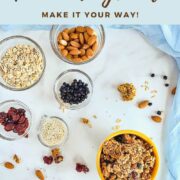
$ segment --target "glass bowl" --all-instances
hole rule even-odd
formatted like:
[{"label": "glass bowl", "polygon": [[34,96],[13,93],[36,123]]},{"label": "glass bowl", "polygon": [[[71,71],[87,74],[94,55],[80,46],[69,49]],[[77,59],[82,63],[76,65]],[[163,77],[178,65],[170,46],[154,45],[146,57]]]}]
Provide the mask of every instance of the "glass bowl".
[{"label": "glass bowl", "polygon": [[160,161],[160,160],[157,148],[153,141],[149,137],[142,133],[134,130],[121,130],[119,131],[118,131],[109,135],[100,146],[98,150],[97,156],[96,159],[96,165],[99,176],[101,180],[104,180],[105,179],[102,172],[101,167],[100,159],[101,157],[103,146],[103,144],[107,141],[108,141],[113,138],[120,135],[127,134],[135,135],[136,136],[143,140],[149,144],[153,147],[153,152],[155,156],[156,159],[154,167],[152,171],[152,180],[155,180],[159,169]]},{"label": "glass bowl", "polygon": [[0,137],[1,137],[6,140],[13,141],[11,140],[16,140],[26,136],[27,135],[29,131],[31,126],[32,116],[30,109],[23,103],[21,101],[15,100],[10,100],[0,103],[0,112],[4,112],[8,113],[7,112],[10,108],[11,107],[17,108],[17,109],[21,108],[25,110],[26,111],[25,114],[28,119],[29,125],[24,134],[20,135],[17,135],[19,134],[12,132],[14,131],[10,131],[8,132],[4,130],[4,127],[1,123],[0,126]]},{"label": "glass bowl", "polygon": [[[55,82],[54,88],[54,92],[56,99],[60,105],[61,106],[64,108],[73,110],[82,108],[87,105],[90,101],[91,97],[93,93],[93,83],[90,77],[85,73],[79,70],[75,69],[71,69],[66,71],[65,71],[58,76]],[[71,105],[67,103],[64,103],[60,96],[60,88],[64,82],[71,84],[74,79],[81,80],[85,83],[87,83],[89,88],[89,93],[87,99],[86,99],[81,103],[77,104],[73,104]]]},{"label": "glass bowl", "polygon": [[[50,42],[53,50],[58,57],[59,59],[63,60],[63,61],[68,63],[77,65],[81,64],[85,64],[93,60],[99,55],[101,51],[104,46],[105,40],[105,33],[104,29],[102,25],[86,25],[92,28],[96,32],[98,44],[98,48],[95,53],[89,60],[81,62],[74,62],[69,60],[61,54],[61,52],[59,51],[57,39],[59,33],[63,31],[64,29],[69,28],[77,27],[77,25],[53,25],[50,32]],[[83,24],[82,26],[84,26]]]},{"label": "glass bowl", "polygon": [[1,75],[0,76],[0,85],[6,88],[14,91],[18,91],[25,90],[30,88],[39,82],[42,77],[43,74],[46,66],[46,61],[44,53],[41,47],[33,40],[27,37],[18,35],[16,36],[11,36],[6,38],[1,41],[0,42],[0,61],[3,56],[8,49],[13,47],[19,44],[28,45],[32,46],[32,47],[36,48],[37,52],[38,50],[41,55],[42,55],[43,61],[43,66],[44,64],[43,70],[41,74],[38,79],[34,83],[27,87],[23,88],[17,88],[10,85],[5,82]]},{"label": "glass bowl", "polygon": [[[67,140],[69,136],[69,129],[67,124],[62,118],[55,116],[49,116],[46,115],[42,116],[38,130],[38,138],[41,144],[47,147],[52,148],[53,148],[64,145]],[[63,141],[60,141],[62,142],[56,145],[52,146],[51,146],[45,143],[45,141],[44,143],[42,138],[41,135],[41,129],[43,125],[43,123],[46,119],[47,121],[52,119],[53,118],[58,119],[63,125],[65,129],[66,133],[65,131],[65,135]]]}]

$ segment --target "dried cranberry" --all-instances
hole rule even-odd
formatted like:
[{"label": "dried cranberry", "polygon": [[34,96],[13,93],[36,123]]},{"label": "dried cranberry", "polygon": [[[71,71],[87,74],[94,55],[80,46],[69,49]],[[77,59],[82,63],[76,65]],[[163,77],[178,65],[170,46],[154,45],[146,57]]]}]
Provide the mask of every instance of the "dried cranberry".
[{"label": "dried cranberry", "polygon": [[51,156],[44,156],[43,159],[44,163],[49,165],[52,164],[53,160],[53,157]]},{"label": "dried cranberry", "polygon": [[18,113],[23,114],[26,112],[24,109],[20,108],[16,111],[18,111]]},{"label": "dried cranberry", "polygon": [[85,165],[78,163],[76,163],[76,171],[79,172],[84,172],[85,173],[89,172],[89,168]]},{"label": "dried cranberry", "polygon": [[14,121],[18,121],[20,119],[20,115],[16,114],[12,115],[12,120]]},{"label": "dried cranberry", "polygon": [[4,122],[4,119],[2,118],[0,118],[0,124]]},{"label": "dried cranberry", "polygon": [[4,118],[3,119],[7,118],[7,113],[3,112],[0,113],[0,118]]},{"label": "dried cranberry", "polygon": [[19,124],[20,122],[20,124],[25,122],[26,118],[25,116],[21,116],[18,122]]},{"label": "dried cranberry", "polygon": [[4,128],[6,131],[10,131],[14,129],[15,125],[13,123],[9,123],[5,125]]}]

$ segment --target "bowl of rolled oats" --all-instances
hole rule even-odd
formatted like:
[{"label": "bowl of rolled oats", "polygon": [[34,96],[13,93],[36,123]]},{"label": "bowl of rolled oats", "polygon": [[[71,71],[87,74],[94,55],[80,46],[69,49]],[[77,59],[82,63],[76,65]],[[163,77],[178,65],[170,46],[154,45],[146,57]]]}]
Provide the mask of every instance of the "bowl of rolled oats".
[{"label": "bowl of rolled oats", "polygon": [[39,82],[44,72],[46,64],[45,56],[42,49],[41,48],[36,42],[31,39],[27,37],[21,36],[12,36],[4,39],[5,40],[0,41],[0,85],[14,91],[23,90],[30,88]]},{"label": "bowl of rolled oats", "polygon": [[150,138],[143,134],[137,131],[131,130],[122,130],[109,135],[101,145],[98,151],[96,165],[97,163],[97,169],[101,180],[114,180],[118,179],[139,180],[137,179],[146,180],[154,180],[157,174],[159,167],[159,157],[157,149],[155,145]]}]

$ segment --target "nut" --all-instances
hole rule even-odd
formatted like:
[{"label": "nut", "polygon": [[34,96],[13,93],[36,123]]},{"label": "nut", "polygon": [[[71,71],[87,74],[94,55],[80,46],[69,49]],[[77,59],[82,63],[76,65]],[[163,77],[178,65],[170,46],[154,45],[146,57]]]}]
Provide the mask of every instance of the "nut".
[{"label": "nut", "polygon": [[64,31],[60,32],[57,38],[58,46],[59,50],[63,57],[66,57],[68,60],[76,62],[80,62],[87,61],[92,57],[94,56],[98,48],[98,43],[96,34],[94,30],[90,27],[87,27],[79,26],[73,28],[62,30]]},{"label": "nut", "polygon": [[39,180],[44,180],[45,179],[43,174],[41,170],[35,170],[35,174],[38,179],[39,177]]},{"label": "nut", "polygon": [[142,109],[147,107],[149,103],[149,101],[147,100],[143,100],[145,101],[141,101],[138,105],[139,108]]},{"label": "nut", "polygon": [[13,160],[18,164],[20,163],[20,159],[16,154],[13,156]]},{"label": "nut", "polygon": [[172,95],[175,95],[176,93],[176,87],[174,87],[171,92]]},{"label": "nut", "polygon": [[151,119],[156,122],[158,123],[162,121],[162,118],[159,116],[151,116]]},{"label": "nut", "polygon": [[10,162],[5,162],[4,164],[4,168],[5,167],[8,169],[14,169],[14,165]]}]

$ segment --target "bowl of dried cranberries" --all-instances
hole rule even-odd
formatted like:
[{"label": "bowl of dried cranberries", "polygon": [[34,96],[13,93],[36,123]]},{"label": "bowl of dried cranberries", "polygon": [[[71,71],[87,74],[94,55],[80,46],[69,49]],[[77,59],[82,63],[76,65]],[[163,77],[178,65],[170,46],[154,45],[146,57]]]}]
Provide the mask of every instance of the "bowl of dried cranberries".
[{"label": "bowl of dried cranberries", "polygon": [[16,140],[27,135],[29,131],[31,123],[32,116],[29,108],[23,103],[19,101],[15,100],[10,100],[0,103],[0,135],[3,139],[10,140]]}]

